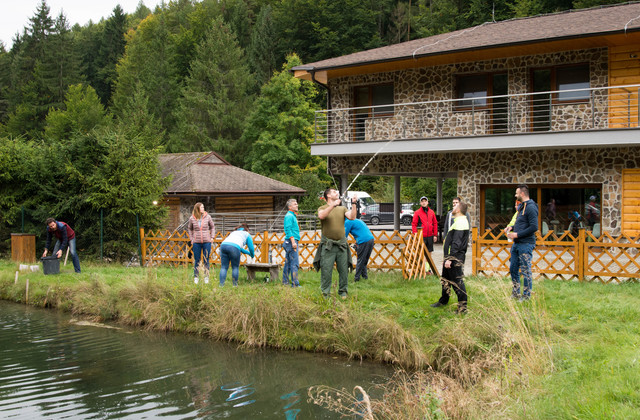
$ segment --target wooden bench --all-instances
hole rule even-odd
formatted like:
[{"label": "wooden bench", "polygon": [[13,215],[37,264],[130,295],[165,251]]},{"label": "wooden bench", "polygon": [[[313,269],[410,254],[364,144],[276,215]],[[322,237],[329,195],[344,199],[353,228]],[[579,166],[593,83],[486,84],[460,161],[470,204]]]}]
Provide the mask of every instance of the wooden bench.
[{"label": "wooden bench", "polygon": [[246,263],[244,266],[247,271],[248,280],[251,281],[255,279],[255,272],[268,272],[270,277],[270,281],[274,281],[279,278],[279,274],[280,264],[274,263]]}]

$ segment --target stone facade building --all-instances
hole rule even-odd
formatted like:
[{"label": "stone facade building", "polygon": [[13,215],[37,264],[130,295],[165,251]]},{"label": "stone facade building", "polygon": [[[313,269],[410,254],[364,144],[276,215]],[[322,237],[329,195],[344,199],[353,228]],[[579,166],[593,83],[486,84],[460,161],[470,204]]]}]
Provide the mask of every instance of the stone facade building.
[{"label": "stone facade building", "polygon": [[[318,82],[329,91],[328,109],[318,113],[316,120],[316,142],[312,146],[312,154],[327,156],[332,174],[358,174],[366,164],[364,174],[390,176],[457,177],[458,195],[470,204],[472,224],[483,229],[501,229],[513,213],[513,197],[516,185],[526,183],[540,209],[540,227],[561,232],[576,226],[615,234],[640,234],[640,134],[638,130],[640,70],[640,4],[625,4],[480,25],[472,28],[294,67],[295,76]],[[589,214],[589,206],[597,208],[597,219]]]}]

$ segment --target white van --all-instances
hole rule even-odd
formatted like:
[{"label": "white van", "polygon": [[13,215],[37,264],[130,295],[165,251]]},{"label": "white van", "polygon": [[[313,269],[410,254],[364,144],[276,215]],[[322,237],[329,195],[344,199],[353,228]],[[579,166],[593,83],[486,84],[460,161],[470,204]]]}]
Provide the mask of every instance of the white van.
[{"label": "white van", "polygon": [[347,194],[348,200],[347,205],[350,209],[352,197],[357,197],[360,202],[360,208],[362,209],[371,204],[375,204],[374,200],[368,193],[361,191],[348,191]]}]

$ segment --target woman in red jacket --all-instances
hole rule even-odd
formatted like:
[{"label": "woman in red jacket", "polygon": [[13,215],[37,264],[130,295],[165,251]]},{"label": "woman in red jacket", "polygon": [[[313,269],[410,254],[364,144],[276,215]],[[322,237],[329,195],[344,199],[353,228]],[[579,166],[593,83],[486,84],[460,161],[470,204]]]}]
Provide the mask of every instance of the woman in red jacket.
[{"label": "woman in red jacket", "polygon": [[421,208],[414,212],[412,223],[412,230],[413,234],[417,233],[418,222],[421,223],[423,231],[423,240],[429,252],[432,253],[434,241],[437,240],[438,231],[437,220],[435,214],[428,206],[429,202],[427,197],[423,196],[420,200]]},{"label": "woman in red jacket", "polygon": [[211,217],[204,209],[204,205],[199,202],[194,205],[192,214],[189,219],[187,231],[192,244],[192,248],[194,259],[194,284],[198,283],[199,268],[201,255],[202,254],[205,273],[204,282],[209,284],[209,258],[211,251],[211,247],[215,234],[215,227]]}]

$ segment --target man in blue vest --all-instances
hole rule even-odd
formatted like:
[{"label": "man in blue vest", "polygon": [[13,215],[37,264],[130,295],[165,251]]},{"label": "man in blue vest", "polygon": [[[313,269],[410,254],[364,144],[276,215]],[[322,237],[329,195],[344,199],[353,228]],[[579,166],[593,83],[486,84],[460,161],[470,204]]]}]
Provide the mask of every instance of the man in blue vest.
[{"label": "man in blue vest", "polygon": [[300,238],[300,232],[297,218],[298,204],[296,199],[289,199],[286,204],[288,211],[284,218],[284,225],[285,239],[283,245],[285,252],[285,261],[283,269],[283,285],[288,285],[290,280],[292,288],[300,286],[298,278],[299,264],[299,250],[298,245]]},{"label": "man in blue vest", "polygon": [[347,238],[350,233],[356,241],[356,245],[357,261],[354,281],[358,282],[361,278],[368,279],[367,265],[371,255],[374,245],[374,237],[370,230],[362,220],[358,219],[351,220],[347,219],[345,221],[345,238]]},{"label": "man in blue vest", "polygon": [[42,257],[46,257],[52,241],[52,237],[55,235],[57,239],[53,252],[57,258],[61,258],[63,252],[68,245],[72,260],[75,272],[80,273],[81,272],[79,260],[76,248],[76,244],[75,233],[68,224],[56,220],[52,218],[48,218],[46,221],[47,229],[47,235],[45,249]]}]

